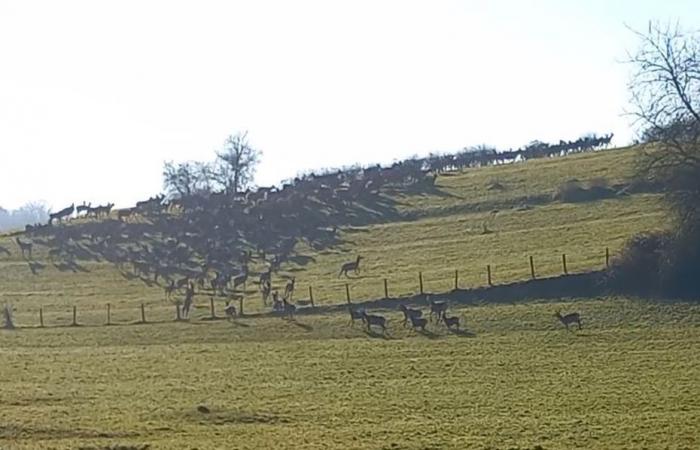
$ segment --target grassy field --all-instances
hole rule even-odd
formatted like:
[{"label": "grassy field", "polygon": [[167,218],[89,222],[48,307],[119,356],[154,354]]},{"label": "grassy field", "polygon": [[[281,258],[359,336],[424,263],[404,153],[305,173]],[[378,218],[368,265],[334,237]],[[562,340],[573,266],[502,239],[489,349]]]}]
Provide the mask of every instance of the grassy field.
[{"label": "grassy field", "polygon": [[[0,392],[0,448],[104,448],[108,445],[145,445],[166,449],[219,448],[355,448],[362,449],[487,448],[696,448],[700,444],[697,417],[700,412],[700,307],[684,304],[657,305],[620,299],[600,299],[574,302],[478,306],[451,311],[466,320],[468,333],[452,334],[433,324],[425,335],[404,330],[396,313],[390,313],[390,337],[382,338],[348,325],[345,315],[300,317],[295,323],[272,318],[242,320],[238,323],[170,323],[128,326],[31,329],[0,333],[3,377]],[[579,310],[584,318],[584,330],[568,333],[550,316],[558,308]],[[199,413],[197,406],[209,407],[210,413]]]},{"label": "grassy field", "polygon": [[[191,322],[173,323],[174,310],[159,288],[123,279],[115,269],[104,263],[84,263],[85,272],[61,272],[49,261],[43,248],[36,248],[35,260],[45,266],[33,276],[10,236],[1,236],[0,244],[12,252],[0,258],[0,304],[12,303],[20,329],[0,332],[0,448],[115,448],[119,445],[168,449],[249,448],[483,449],[532,448],[698,448],[700,405],[700,306],[682,303],[655,303],[618,298],[564,299],[513,304],[452,305],[451,312],[466,322],[466,330],[454,334],[433,323],[426,334],[404,330],[397,311],[378,311],[390,318],[388,337],[349,325],[346,313],[302,315],[295,322],[266,317],[207,322],[209,297],[199,296]],[[428,293],[452,290],[455,269],[460,270],[460,288],[486,285],[485,264],[491,264],[495,284],[530,278],[529,255],[534,258],[538,278],[561,274],[561,253],[566,253],[570,273],[602,268],[606,246],[615,254],[631,234],[667,227],[668,215],[656,193],[642,193],[573,204],[550,200],[564,181],[604,178],[613,186],[631,182],[634,148],[465,171],[441,176],[431,191],[390,193],[398,214],[368,226],[342,228],[340,245],[319,252],[298,246],[299,257],[273,280],[280,287],[290,275],[297,277],[297,298],[307,297],[311,285],[317,304],[344,303],[346,281],[354,301],[383,298],[383,279],[387,278],[391,297],[417,293],[419,270]],[[556,310],[581,312],[585,329],[568,334],[552,315]],[[363,271],[349,280],[337,277],[340,264],[363,254]],[[262,309],[254,284],[249,287],[246,311]],[[70,327],[72,306],[78,307],[80,327]],[[106,304],[110,304],[114,326],[104,326]],[[146,308],[148,324],[138,324],[142,302]],[[40,306],[47,327],[37,329]]]}]

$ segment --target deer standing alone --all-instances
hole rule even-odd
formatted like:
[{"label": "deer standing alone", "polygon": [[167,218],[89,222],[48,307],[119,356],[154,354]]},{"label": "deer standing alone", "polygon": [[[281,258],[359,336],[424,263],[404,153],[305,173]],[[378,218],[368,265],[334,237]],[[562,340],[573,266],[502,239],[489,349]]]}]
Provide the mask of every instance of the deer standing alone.
[{"label": "deer standing alone", "polygon": [[570,331],[569,324],[575,323],[578,324],[578,329],[580,330],[582,329],[582,325],[579,313],[572,313],[562,316],[560,312],[561,311],[557,311],[554,316],[558,318],[561,323],[565,325],[567,330]]},{"label": "deer standing alone", "polygon": [[348,272],[353,271],[353,273],[358,274],[360,270],[360,260],[363,258],[359,254],[354,262],[348,262],[343,264],[339,273],[338,278],[343,274],[348,278]]},{"label": "deer standing alone", "polygon": [[20,248],[23,257],[26,258],[25,253],[27,254],[29,259],[33,258],[32,257],[32,249],[33,243],[30,241],[23,241],[18,237],[16,237],[16,242]]}]

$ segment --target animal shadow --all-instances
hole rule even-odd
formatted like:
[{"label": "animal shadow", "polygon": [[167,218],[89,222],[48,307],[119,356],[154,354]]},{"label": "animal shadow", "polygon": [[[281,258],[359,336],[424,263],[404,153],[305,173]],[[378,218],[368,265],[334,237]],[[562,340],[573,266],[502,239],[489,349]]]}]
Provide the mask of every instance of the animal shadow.
[{"label": "animal shadow", "polygon": [[474,332],[464,329],[448,329],[448,332],[456,336],[460,337],[473,338],[477,337],[477,336]]},{"label": "animal shadow", "polygon": [[313,327],[307,324],[302,323],[295,320],[293,320],[289,322],[304,330],[308,332],[312,331],[313,329]]}]

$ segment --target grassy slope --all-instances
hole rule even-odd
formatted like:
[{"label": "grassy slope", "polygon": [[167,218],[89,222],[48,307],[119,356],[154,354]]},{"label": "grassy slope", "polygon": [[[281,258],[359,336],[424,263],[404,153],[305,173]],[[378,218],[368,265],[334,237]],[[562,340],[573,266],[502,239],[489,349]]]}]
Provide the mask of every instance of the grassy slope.
[{"label": "grassy slope", "polygon": [[[50,324],[70,323],[70,305],[79,305],[81,324],[103,324],[105,303],[114,304],[113,322],[136,322],[139,302],[147,303],[149,320],[164,320],[150,325],[59,327],[0,332],[0,448],[74,448],[79,445],[150,444],[155,448],[447,448],[565,448],[664,447],[693,448],[698,446],[700,327],[698,306],[682,304],[656,305],[620,299],[590,300],[556,304],[484,305],[452,311],[467,321],[469,333],[455,336],[432,324],[426,336],[402,330],[397,312],[385,312],[390,318],[390,339],[373,339],[340,315],[301,317],[296,324],[271,317],[230,323],[171,323],[172,312],[159,290],[124,280],[109,266],[92,264],[89,273],[61,273],[49,265],[39,276],[32,276],[8,238],[0,238],[0,244],[13,249],[13,257],[0,257],[0,302],[13,302],[19,324],[36,324],[36,309],[43,304]],[[492,263],[496,282],[528,277],[527,255],[534,255],[540,275],[559,273],[561,252],[568,253],[570,271],[602,267],[604,246],[617,250],[631,233],[665,226],[665,213],[656,195],[641,195],[575,205],[551,203],[520,211],[510,206],[553,192],[563,180],[605,177],[615,183],[629,179],[630,149],[483,169],[438,178],[439,193],[401,195],[402,210],[416,219],[343,230],[344,245],[319,254],[299,249],[315,261],[304,266],[285,266],[286,274],[298,276],[300,293],[313,283],[318,302],[343,302],[345,281],[336,278],[339,264],[359,252],[367,258],[361,277],[350,281],[354,298],[382,296],[381,278],[389,277],[392,296],[417,290],[416,272],[423,270],[428,291],[451,289],[454,268],[462,270],[462,286],[484,284],[483,266]],[[586,325],[584,332],[568,334],[550,316],[558,308],[580,310]],[[485,219],[493,208],[500,209],[488,235],[480,233]],[[206,302],[200,302],[195,318],[207,316]],[[495,180],[507,188],[498,192],[485,188]],[[208,404],[212,414],[196,413],[197,404]]]}]

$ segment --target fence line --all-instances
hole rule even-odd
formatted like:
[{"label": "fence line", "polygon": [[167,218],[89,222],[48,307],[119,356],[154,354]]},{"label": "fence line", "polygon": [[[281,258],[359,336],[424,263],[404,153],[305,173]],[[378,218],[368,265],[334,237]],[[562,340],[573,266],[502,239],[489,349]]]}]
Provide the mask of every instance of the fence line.
[{"label": "fence line", "polygon": [[[412,292],[415,294],[425,294],[425,281],[423,271],[418,271],[418,292]],[[494,286],[494,272],[492,264],[486,264],[487,286]],[[75,327],[83,325],[78,322],[78,308],[76,304],[71,307],[72,316],[69,325]],[[103,324],[108,326],[116,324],[112,319],[112,303],[106,303],[106,320]],[[566,253],[561,253],[561,267],[563,276],[569,275],[568,259]],[[139,307],[140,316],[136,323],[151,323],[147,321],[146,305],[142,302]],[[45,308],[41,305],[38,310],[39,327],[51,326],[46,323]],[[530,274],[532,280],[537,279],[535,260],[532,255],[528,255]],[[210,314],[209,319],[213,320],[221,318],[216,315],[215,298],[212,294],[210,298]],[[390,278],[383,278],[383,298],[390,298]],[[316,307],[314,296],[314,286],[309,284],[308,289],[309,298],[308,302],[312,309]],[[350,304],[353,300],[350,283],[344,282],[346,302]],[[454,269],[454,290],[460,290],[460,269]],[[175,321],[183,321],[180,301],[175,303]],[[604,258],[605,267],[609,267],[611,257],[609,247],[605,247]],[[243,317],[244,298],[239,296],[239,307],[238,314]],[[120,311],[134,311],[130,308],[125,308]],[[166,309],[165,305],[159,309]],[[123,323],[135,323],[132,321]]]}]

